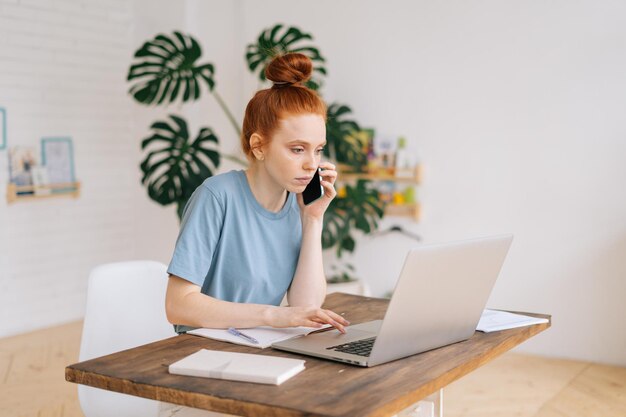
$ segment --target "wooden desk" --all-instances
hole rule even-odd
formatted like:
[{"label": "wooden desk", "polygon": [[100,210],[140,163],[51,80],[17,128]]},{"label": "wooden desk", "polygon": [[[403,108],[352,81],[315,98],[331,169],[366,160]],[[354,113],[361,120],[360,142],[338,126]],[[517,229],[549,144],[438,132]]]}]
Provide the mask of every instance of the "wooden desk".
[{"label": "wooden desk", "polygon": [[[371,368],[365,368],[268,349],[258,349],[221,342],[190,335],[182,335],[68,366],[66,370],[66,380],[112,391],[193,407],[244,416],[356,417],[391,416],[417,402],[549,327],[549,323],[485,334],[477,331],[469,340]],[[279,386],[275,386],[175,375],[170,375],[167,370],[168,365],[202,348],[306,359],[306,370]],[[325,307],[342,314],[354,324],[375,319],[382,319],[389,300],[336,293],[327,297]],[[538,317],[551,317],[533,314]]]}]

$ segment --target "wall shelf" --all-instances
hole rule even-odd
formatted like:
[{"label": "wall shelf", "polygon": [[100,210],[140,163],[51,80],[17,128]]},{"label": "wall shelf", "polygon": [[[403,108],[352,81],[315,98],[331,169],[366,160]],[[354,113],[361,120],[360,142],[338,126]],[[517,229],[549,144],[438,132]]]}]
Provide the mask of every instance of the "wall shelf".
[{"label": "wall shelf", "polygon": [[415,221],[419,221],[421,212],[420,208],[420,204],[416,202],[417,203],[403,204],[388,204],[385,208],[385,215],[392,216],[403,216],[412,217]]},{"label": "wall shelf", "polygon": [[[347,171],[347,167],[342,166],[338,166],[338,181],[348,181],[350,182],[359,180],[380,181],[390,181],[396,183],[400,183],[412,185],[420,185],[422,177],[422,169],[420,164],[405,176],[398,176],[394,173],[382,170],[373,173],[367,172],[359,173]],[[413,203],[399,204],[388,203],[385,209],[385,215],[392,216],[403,216],[410,217],[416,221],[420,220],[421,208],[419,202],[411,202]]]},{"label": "wall shelf", "polygon": [[360,179],[374,181],[390,181],[402,183],[408,183],[417,185],[421,183],[422,171],[421,166],[417,165],[413,170],[412,175],[402,176],[398,176],[389,172],[381,171],[373,173],[366,172],[362,173],[349,172],[341,170],[338,166],[339,172],[338,180],[345,181],[351,181]]},{"label": "wall shelf", "polygon": [[72,198],[76,198],[80,196],[80,192],[81,182],[71,182],[69,183],[64,183],[35,186],[31,185],[27,186],[18,186],[13,183],[9,183],[7,187],[7,202],[10,204],[19,201],[25,201],[46,198],[68,197]]}]

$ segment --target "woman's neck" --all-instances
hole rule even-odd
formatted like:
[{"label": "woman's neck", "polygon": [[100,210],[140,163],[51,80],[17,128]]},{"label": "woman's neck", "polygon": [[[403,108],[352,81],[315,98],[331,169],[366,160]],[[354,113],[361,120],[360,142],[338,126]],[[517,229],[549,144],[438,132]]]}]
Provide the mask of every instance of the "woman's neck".
[{"label": "woman's neck", "polygon": [[283,207],[286,201],[288,194],[286,190],[275,183],[264,168],[253,162],[245,172],[252,193],[259,204],[268,211],[275,213],[279,212]]}]

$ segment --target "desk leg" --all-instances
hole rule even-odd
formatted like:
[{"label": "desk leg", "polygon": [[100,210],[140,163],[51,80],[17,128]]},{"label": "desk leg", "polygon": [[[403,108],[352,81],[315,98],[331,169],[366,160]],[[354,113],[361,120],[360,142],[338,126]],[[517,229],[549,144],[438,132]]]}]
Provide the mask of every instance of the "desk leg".
[{"label": "desk leg", "polygon": [[394,416],[392,417],[443,417],[443,389],[440,390],[403,410]]}]

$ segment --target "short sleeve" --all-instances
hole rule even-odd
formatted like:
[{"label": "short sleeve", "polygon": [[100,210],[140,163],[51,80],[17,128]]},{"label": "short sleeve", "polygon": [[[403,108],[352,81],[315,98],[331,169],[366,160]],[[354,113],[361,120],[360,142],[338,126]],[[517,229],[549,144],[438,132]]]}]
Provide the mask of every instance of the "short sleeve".
[{"label": "short sleeve", "polygon": [[217,198],[205,185],[201,185],[193,193],[184,210],[180,230],[171,261],[168,268],[168,273],[182,278],[202,287],[209,270],[219,239],[224,219],[224,210]]}]

